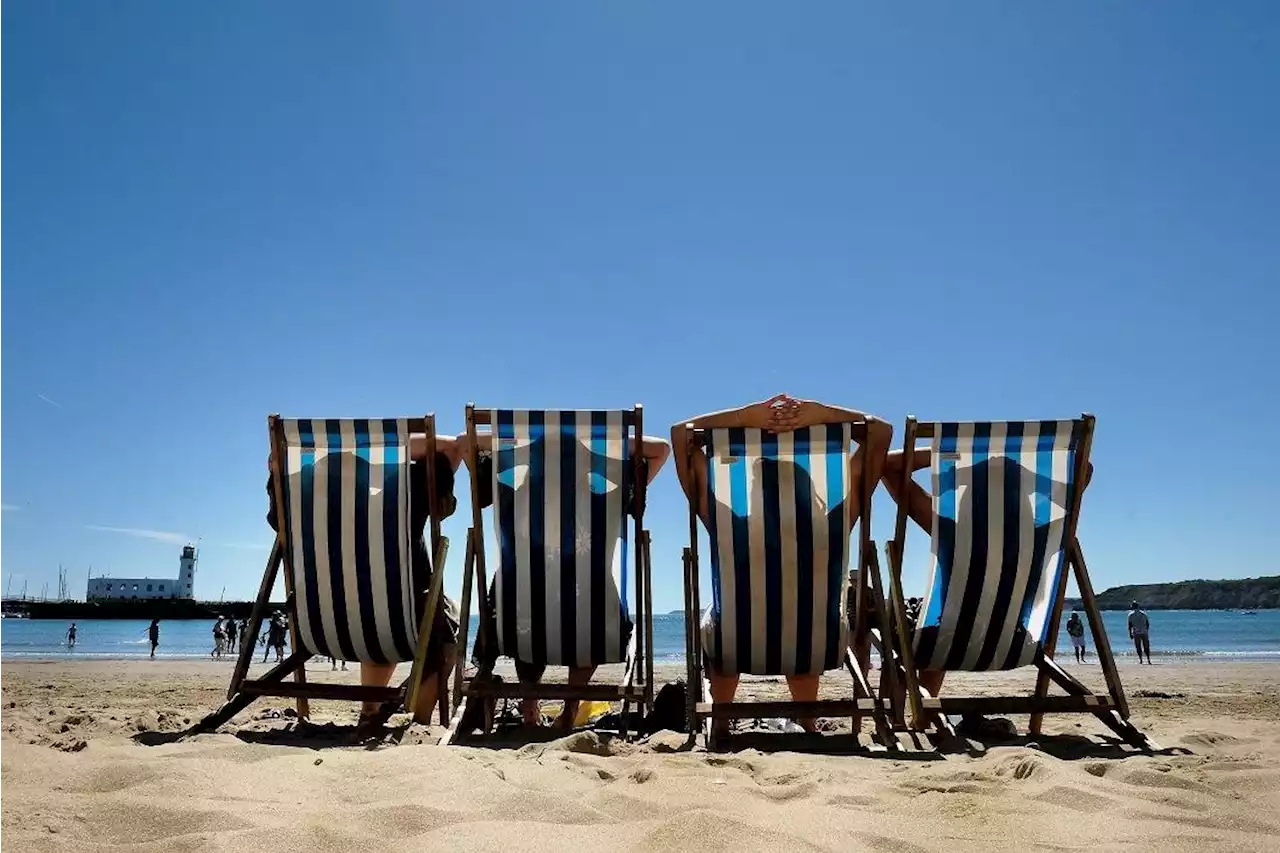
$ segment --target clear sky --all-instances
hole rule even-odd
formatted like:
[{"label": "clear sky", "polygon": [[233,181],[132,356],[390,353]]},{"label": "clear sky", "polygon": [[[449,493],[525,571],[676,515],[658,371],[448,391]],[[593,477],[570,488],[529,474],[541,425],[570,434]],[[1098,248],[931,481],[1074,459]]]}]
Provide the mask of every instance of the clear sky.
[{"label": "clear sky", "polygon": [[[250,598],[272,539],[265,517],[266,416],[437,415],[443,430],[461,430],[464,403],[548,408],[645,406],[649,428],[783,391],[871,411],[900,426],[907,412],[938,419],[1061,417],[1096,412],[1095,476],[1079,531],[1096,585],[1278,573],[1265,448],[1279,418],[1275,325],[1280,306],[1280,8],[1274,2],[980,3],[656,3],[111,3],[10,0],[3,8],[3,582],[36,595],[65,565],[80,596],[87,572],[174,577],[181,542],[201,536],[198,597]],[[681,607],[679,556],[687,531],[683,497],[669,468],[650,494],[658,610]],[[929,548],[922,534],[908,543],[908,588],[922,590]],[[460,590],[462,515],[445,525],[455,544],[446,588]],[[892,533],[892,506],[880,495],[873,529],[880,542]]]}]

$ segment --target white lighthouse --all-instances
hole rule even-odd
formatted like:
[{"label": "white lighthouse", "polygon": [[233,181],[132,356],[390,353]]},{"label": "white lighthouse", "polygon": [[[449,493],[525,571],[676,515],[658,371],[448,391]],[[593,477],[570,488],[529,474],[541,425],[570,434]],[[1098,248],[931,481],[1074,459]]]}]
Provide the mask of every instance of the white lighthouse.
[{"label": "white lighthouse", "polygon": [[188,544],[183,547],[180,559],[179,575],[176,580],[172,577],[157,579],[148,577],[138,578],[107,577],[89,578],[86,599],[91,601],[109,599],[194,599],[194,582],[198,553],[194,545]]},{"label": "white lighthouse", "polygon": [[198,553],[195,547],[187,544],[183,549],[180,561],[180,569],[178,581],[178,598],[194,599],[194,582]]}]

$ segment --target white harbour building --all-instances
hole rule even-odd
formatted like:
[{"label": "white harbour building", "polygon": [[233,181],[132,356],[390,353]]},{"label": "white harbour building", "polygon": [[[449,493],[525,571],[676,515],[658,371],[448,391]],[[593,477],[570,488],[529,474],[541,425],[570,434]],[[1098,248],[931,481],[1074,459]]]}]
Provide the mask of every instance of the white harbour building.
[{"label": "white harbour building", "polygon": [[130,599],[194,599],[194,579],[198,557],[195,546],[190,544],[183,547],[181,554],[178,578],[133,578],[99,577],[89,579],[86,596],[87,601]]}]

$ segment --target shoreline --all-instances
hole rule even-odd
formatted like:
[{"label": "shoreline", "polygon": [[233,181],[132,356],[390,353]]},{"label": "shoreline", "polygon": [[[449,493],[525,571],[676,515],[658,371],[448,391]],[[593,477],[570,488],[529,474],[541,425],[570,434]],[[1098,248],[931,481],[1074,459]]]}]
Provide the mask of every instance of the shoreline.
[{"label": "shoreline", "polygon": [[[1162,652],[1153,649],[1152,656],[1159,666],[1161,661],[1168,665],[1220,662],[1225,663],[1280,663],[1280,650],[1171,650]],[[64,663],[108,661],[148,661],[153,659],[147,653],[129,654],[88,651],[62,654],[10,652],[0,652],[0,664],[47,663]],[[221,660],[211,659],[207,652],[156,654],[154,661],[205,661],[211,664],[234,665],[236,655],[225,655]],[[685,665],[685,654],[655,657],[655,667],[677,666],[683,669]],[[1137,655],[1132,650],[1118,651],[1112,650],[1118,665],[1133,662]],[[1071,660],[1070,648],[1058,651],[1057,659],[1064,662]],[[1088,667],[1098,664],[1096,655],[1090,650]],[[326,657],[315,656],[312,661],[328,661]],[[872,661],[879,662],[873,649]],[[261,659],[256,657],[255,662],[260,663]]]}]

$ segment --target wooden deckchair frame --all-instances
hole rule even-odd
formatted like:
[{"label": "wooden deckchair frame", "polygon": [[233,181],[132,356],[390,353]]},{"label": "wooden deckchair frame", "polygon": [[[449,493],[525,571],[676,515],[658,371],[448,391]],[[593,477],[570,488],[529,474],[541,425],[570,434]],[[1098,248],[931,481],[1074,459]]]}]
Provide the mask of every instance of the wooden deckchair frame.
[{"label": "wooden deckchair frame", "polygon": [[[440,532],[440,521],[435,510],[437,437],[434,413],[407,419],[409,434],[425,434],[427,494],[411,498],[430,501],[429,525],[432,561],[431,582],[422,611],[410,677],[397,687],[378,687],[359,685],[306,682],[305,664],[315,653],[299,648],[300,638],[297,628],[297,603],[294,588],[294,568],[284,539],[287,528],[283,462],[286,449],[282,418],[273,412],[268,418],[270,461],[278,531],[250,617],[250,624],[232,677],[225,705],[193,726],[193,731],[213,731],[261,696],[295,698],[299,718],[309,718],[309,700],[313,698],[382,703],[377,719],[383,722],[399,708],[414,709],[424,675],[425,660],[436,610],[440,606],[448,541]],[[257,679],[246,678],[280,565],[285,566],[284,579],[292,652],[285,660]],[[439,690],[438,708],[442,726],[449,721],[448,693],[445,689],[448,673],[443,667],[437,675]],[[293,684],[285,681],[292,674]]]},{"label": "wooden deckchair frame", "polygon": [[[913,640],[906,618],[901,580],[908,511],[908,495],[912,481],[912,458],[918,439],[935,437],[943,422],[920,422],[909,415],[904,432],[904,461],[894,538],[885,544],[889,565],[891,602],[896,632],[893,645],[899,663],[898,674],[905,679],[912,729],[924,729],[926,715],[977,713],[1031,714],[1029,733],[1039,735],[1044,713],[1091,712],[1125,741],[1144,750],[1154,746],[1128,719],[1130,711],[1076,533],[1095,424],[1094,415],[1085,412],[1074,424],[1079,433],[1064,536],[1064,557],[1076,579],[1107,686],[1107,695],[1096,695],[1052,660],[1066,595],[1068,572],[1065,566],[1059,579],[1043,642],[1034,662],[1038,671],[1034,691],[1031,696],[927,697],[920,688],[914,659]],[[1048,696],[1048,686],[1051,681],[1064,690],[1068,696]],[[904,716],[896,695],[892,697],[895,719]]]},{"label": "wooden deckchair frame", "polygon": [[[704,662],[700,626],[701,614],[701,597],[698,546],[699,519],[695,500],[689,500],[689,545],[683,551],[686,635],[687,691],[687,715],[691,734],[703,728],[708,750],[720,747],[713,722],[724,719],[762,719],[768,717],[850,717],[855,734],[860,730],[862,714],[870,712],[885,746],[895,746],[885,713],[885,703],[876,697],[853,651],[859,639],[871,630],[865,622],[865,605],[871,592],[868,571],[874,560],[874,547],[870,531],[871,499],[876,484],[863,476],[859,521],[859,538],[854,622],[842,663],[851,676],[853,691],[852,699],[799,702],[793,700],[712,702]],[[686,454],[687,471],[694,471],[694,447],[705,446],[707,433],[712,430],[690,421],[685,427],[689,440],[687,446],[675,450]],[[868,431],[865,418],[848,418],[825,421],[811,426],[850,426],[850,443],[865,445]]]},{"label": "wooden deckchair frame", "polygon": [[[484,519],[477,484],[479,453],[477,446],[478,426],[493,427],[490,409],[478,409],[474,403],[466,405],[467,465],[472,481],[472,526],[468,531],[460,613],[460,651],[456,664],[453,699],[455,708],[451,727],[441,743],[457,743],[470,733],[460,729],[470,699],[518,699],[623,702],[619,735],[627,737],[629,704],[651,710],[653,703],[653,630],[650,550],[650,536],[643,523],[644,500],[639,501],[639,514],[626,513],[634,527],[635,591],[635,619],[625,658],[625,672],[617,683],[577,685],[540,683],[536,685],[495,681],[491,671],[480,670],[472,678],[465,678],[472,590],[478,590],[479,618],[477,642],[489,624],[490,611],[497,603],[489,600],[484,534]],[[635,438],[629,458],[636,495],[642,495],[647,486],[643,460],[643,407],[639,404],[624,411],[632,423],[625,438]],[[486,713],[485,732],[492,728],[493,720]],[[493,450],[496,464],[496,444]]]}]

